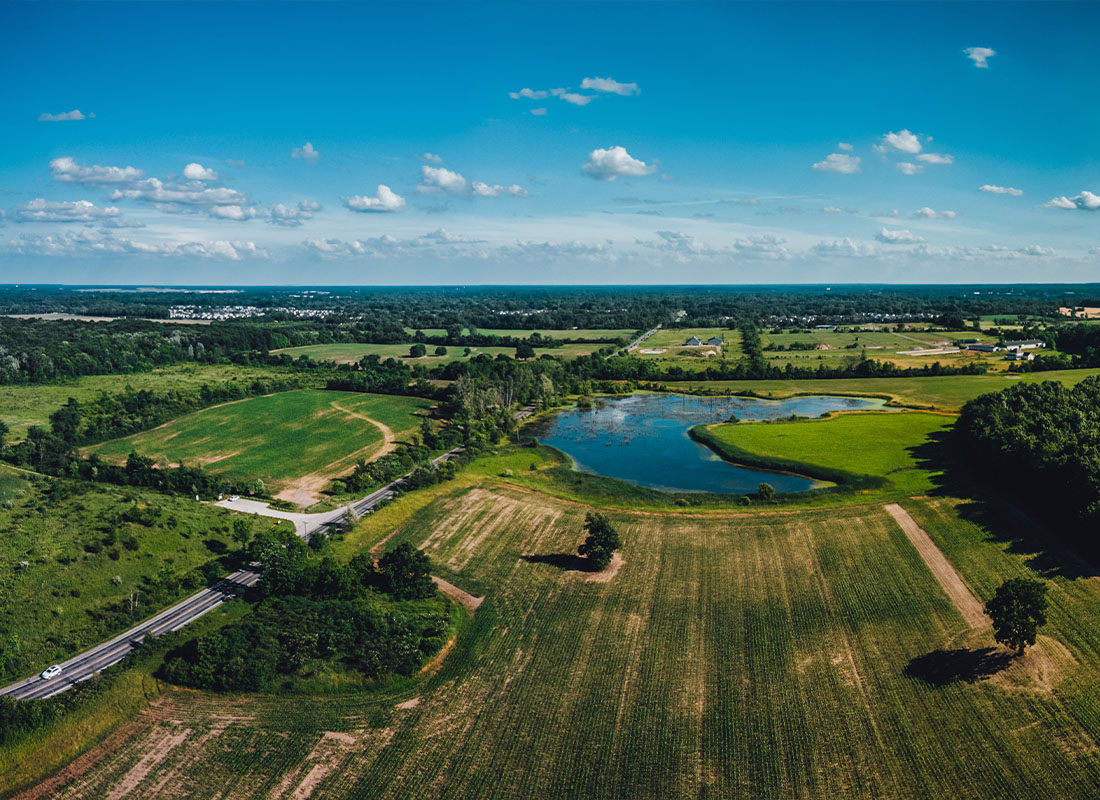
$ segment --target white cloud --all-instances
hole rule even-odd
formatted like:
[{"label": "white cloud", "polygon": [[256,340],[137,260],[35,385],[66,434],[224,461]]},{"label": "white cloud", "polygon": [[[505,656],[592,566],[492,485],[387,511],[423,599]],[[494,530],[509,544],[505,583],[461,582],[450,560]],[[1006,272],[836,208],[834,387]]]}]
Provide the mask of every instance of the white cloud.
[{"label": "white cloud", "polygon": [[432,164],[443,164],[444,160],[440,155],[429,152],[426,152],[416,157],[423,161]]},{"label": "white cloud", "polygon": [[922,207],[914,212],[912,215],[913,218],[922,219],[953,219],[957,217],[956,211],[947,210],[937,211],[929,207]]},{"label": "white cloud", "polygon": [[218,173],[211,169],[206,168],[195,162],[185,165],[183,172],[184,177],[190,180],[201,181],[214,181],[219,179]]},{"label": "white cloud", "polygon": [[855,241],[846,237],[842,239],[818,242],[810,248],[811,252],[820,256],[853,257],[870,257],[876,254],[875,248],[869,244]]},{"label": "white cloud", "polygon": [[509,92],[509,97],[512,99],[544,99],[549,96],[549,92],[542,90],[533,90],[529,88],[524,88],[517,92]]},{"label": "white cloud", "polygon": [[291,157],[297,159],[302,159],[311,164],[315,163],[320,157],[320,153],[314,149],[311,143],[307,141],[303,146],[292,149],[291,153]]},{"label": "white cloud", "polygon": [[969,47],[962,50],[970,60],[972,60],[977,68],[988,68],[987,60],[997,54],[993,49],[985,47]]},{"label": "white cloud", "polygon": [[792,256],[788,249],[784,246],[784,240],[772,235],[763,235],[761,236],[753,236],[733,240],[731,244],[734,251],[744,256],[777,260],[790,260]]},{"label": "white cloud", "polygon": [[256,218],[259,215],[255,208],[239,205],[220,205],[211,207],[208,212],[212,217],[236,221],[245,221]]},{"label": "white cloud", "polygon": [[839,150],[851,152],[854,148],[852,144],[844,142],[839,142],[837,146]]},{"label": "white cloud", "polygon": [[583,95],[575,93],[566,92],[559,95],[561,99],[569,103],[579,106],[585,106],[595,99],[595,95]]},{"label": "white cloud", "polygon": [[250,241],[190,241],[179,243],[152,240],[148,241],[114,237],[109,230],[96,229],[42,236],[24,236],[4,243],[4,250],[24,255],[71,256],[106,255],[186,256],[210,259],[220,259],[238,261],[244,258],[268,258],[270,254]]},{"label": "white cloud", "polygon": [[916,235],[905,229],[888,229],[883,226],[875,236],[875,239],[886,244],[915,244],[924,241],[921,237]]},{"label": "white cloud", "polygon": [[1032,256],[1055,256],[1057,253],[1053,248],[1045,247],[1033,244],[1018,249],[1017,252],[1023,255]]},{"label": "white cloud", "polygon": [[1012,196],[1021,196],[1025,193],[1017,188],[986,184],[979,187],[979,191],[996,194],[1004,194]]},{"label": "white cloud", "polygon": [[77,109],[56,114],[45,113],[39,114],[38,121],[49,122],[72,121],[81,121],[90,118],[94,118],[94,113],[87,116]]},{"label": "white cloud", "polygon": [[362,212],[396,212],[402,210],[406,205],[405,199],[393,192],[387,185],[379,184],[375,196],[352,196],[346,199],[345,204],[350,210]]},{"label": "white cloud", "polygon": [[98,208],[92,203],[84,200],[55,202],[39,198],[17,205],[13,218],[20,222],[90,222],[119,216],[120,212],[118,208],[113,206]]},{"label": "white cloud", "polygon": [[621,83],[609,78],[583,78],[581,85],[582,89],[615,94],[625,96],[638,95],[640,91],[636,83]]},{"label": "white cloud", "polygon": [[912,133],[906,128],[898,132],[889,132],[882,137],[882,148],[890,148],[894,150],[910,154],[915,154],[921,152],[922,146],[916,135]]},{"label": "white cloud", "polygon": [[895,165],[901,172],[907,175],[913,175],[923,171],[923,166],[907,162],[899,162]]},{"label": "white cloud", "polygon": [[524,198],[529,197],[528,191],[524,188],[516,184],[508,186],[496,185],[489,185],[479,181],[475,181],[471,183],[472,193],[477,196],[486,197],[497,197],[506,194]]},{"label": "white cloud", "polygon": [[545,116],[547,113],[547,109],[544,107],[535,108],[530,110],[530,114],[537,116]]},{"label": "white cloud", "polygon": [[145,173],[141,170],[130,166],[123,167],[94,165],[90,166],[78,164],[70,157],[60,157],[50,161],[49,165],[53,178],[60,182],[86,184],[98,186],[129,183],[144,178]]},{"label": "white cloud", "polygon": [[1079,195],[1072,197],[1068,197],[1064,196],[1052,198],[1049,202],[1042,207],[1072,210],[1077,209],[1095,211],[1100,209],[1100,196],[1084,189]]},{"label": "white cloud", "polygon": [[320,210],[320,204],[314,201],[300,201],[296,209],[290,208],[283,204],[276,204],[270,208],[270,223],[286,227],[298,227],[305,221],[313,218],[313,212]]},{"label": "white cloud", "polygon": [[442,194],[459,195],[467,192],[467,181],[462,175],[454,171],[441,167],[437,167],[421,166],[421,180],[416,188],[418,192],[426,194]]},{"label": "white cloud", "polygon": [[657,169],[656,165],[648,165],[643,161],[634,158],[621,146],[613,146],[606,149],[594,149],[589,155],[588,159],[582,166],[582,170],[590,176],[596,179],[612,181],[621,176],[642,176],[654,173]]},{"label": "white cloud", "polygon": [[120,217],[110,217],[102,221],[101,225],[106,228],[122,229],[127,228],[145,228],[146,224],[139,220],[124,219]]},{"label": "white cloud", "polygon": [[954,163],[954,157],[948,154],[932,153],[922,153],[915,158],[919,161],[929,164],[942,165],[949,165]]},{"label": "white cloud", "polygon": [[129,188],[114,190],[109,197],[111,200],[128,199],[159,204],[168,212],[178,210],[171,207],[181,205],[187,206],[248,205],[247,195],[239,191],[225,187],[206,187],[199,182],[185,183],[166,183],[154,178],[133,182]]},{"label": "white cloud", "polygon": [[817,171],[834,172],[842,174],[850,174],[860,172],[861,158],[840,153],[834,153],[827,156],[824,160],[812,164],[812,168]]}]

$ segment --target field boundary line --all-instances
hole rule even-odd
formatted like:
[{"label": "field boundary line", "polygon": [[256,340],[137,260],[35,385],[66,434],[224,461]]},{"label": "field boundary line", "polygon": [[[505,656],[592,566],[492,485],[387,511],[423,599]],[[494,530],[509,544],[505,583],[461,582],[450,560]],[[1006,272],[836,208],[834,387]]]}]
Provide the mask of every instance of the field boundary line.
[{"label": "field boundary line", "polygon": [[985,612],[983,604],[977,599],[963,581],[953,566],[923,528],[916,523],[906,510],[896,503],[884,505],[885,510],[894,518],[949,598],[972,629],[992,628],[992,621]]}]

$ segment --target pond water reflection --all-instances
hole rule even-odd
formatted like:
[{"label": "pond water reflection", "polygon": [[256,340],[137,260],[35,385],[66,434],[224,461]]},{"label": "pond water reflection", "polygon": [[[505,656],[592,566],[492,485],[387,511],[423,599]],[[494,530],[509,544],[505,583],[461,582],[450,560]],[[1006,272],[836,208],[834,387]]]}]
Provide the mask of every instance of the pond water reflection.
[{"label": "pond water reflection", "polygon": [[591,410],[570,409],[531,423],[524,432],[570,455],[577,469],[667,491],[734,493],[754,492],[760,482],[768,482],[779,492],[795,492],[813,488],[817,482],[801,476],[774,473],[732,465],[689,437],[687,430],[694,425],[729,421],[731,415],[743,420],[777,419],[794,415],[813,418],[831,411],[876,409],[885,406],[882,399],[817,396],[799,397],[778,401],[736,397],[701,397],[672,394],[638,394],[615,398],[598,398]]}]

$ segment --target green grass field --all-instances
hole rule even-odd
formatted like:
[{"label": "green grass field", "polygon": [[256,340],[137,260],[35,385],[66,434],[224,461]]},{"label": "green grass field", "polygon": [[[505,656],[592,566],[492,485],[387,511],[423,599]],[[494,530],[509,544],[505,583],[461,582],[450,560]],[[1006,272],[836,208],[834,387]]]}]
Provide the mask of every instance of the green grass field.
[{"label": "green grass field", "polygon": [[89,376],[58,383],[28,385],[0,385],[0,419],[11,427],[10,442],[24,439],[26,429],[32,425],[47,425],[50,414],[65,403],[70,396],[80,401],[93,400],[103,392],[115,394],[129,386],[136,390],[149,390],[160,393],[172,390],[195,391],[203,384],[246,383],[276,375],[290,374],[285,369],[266,367],[244,367],[228,364],[181,364],[148,372],[117,375]]},{"label": "green grass field", "polygon": [[[6,657],[3,682],[30,674],[101,641],[196,590],[185,586],[152,588],[145,580],[166,582],[160,572],[167,565],[178,579],[236,546],[229,536],[231,512],[179,498],[142,490],[51,479],[29,480],[10,468],[0,466],[0,527],[6,532],[0,539],[0,632],[16,640],[0,643]],[[108,610],[121,603],[127,612],[120,615]],[[130,592],[134,593],[134,611],[129,610]],[[203,578],[196,585],[208,585]]]},{"label": "green grass field", "polygon": [[934,488],[933,476],[938,472],[915,454],[914,449],[926,444],[933,435],[946,430],[954,423],[954,417],[920,412],[889,412],[844,414],[824,419],[784,422],[723,424],[708,426],[709,430],[724,442],[767,459],[780,459],[813,464],[854,473],[885,478],[889,484],[881,491],[911,495],[928,493]]},{"label": "green grass field", "polygon": [[418,398],[318,390],[297,390],[230,403],[188,414],[155,429],[85,448],[111,460],[124,460],[133,449],[163,464],[185,463],[201,466],[213,473],[263,480],[267,493],[307,488],[313,495],[332,478],[349,471],[359,459],[369,460],[382,452],[388,437],[373,420],[389,429],[389,440],[403,440],[419,427],[421,415],[432,403]]},{"label": "green grass field", "polygon": [[[621,338],[629,340],[636,331],[632,329],[555,329],[533,328],[528,329],[506,328],[477,328],[479,334],[526,339],[533,333],[537,332],[544,338],[592,341]],[[435,337],[446,335],[446,330],[441,328],[419,329],[427,336]],[[411,336],[415,335],[417,329],[405,327],[405,331]],[[462,333],[469,333],[468,329],[464,328]]]},{"label": "green grass field", "polygon": [[[611,518],[623,536],[623,564],[602,583],[568,568],[586,508],[491,482],[461,481],[411,496],[366,520],[348,541],[367,547],[398,526],[387,546],[404,540],[426,547],[442,577],[486,600],[446,661],[411,692],[397,696],[327,695],[322,703],[293,698],[172,692],[137,719],[124,738],[104,742],[55,790],[54,797],[105,796],[121,788],[164,796],[554,798],[690,797],[1091,798],[1100,793],[1100,620],[1094,612],[1100,593],[1096,579],[1054,579],[1051,621],[1030,654],[989,679],[936,685],[906,674],[912,660],[948,647],[993,647],[989,632],[971,630],[893,519],[876,503],[815,511],[730,514],[718,517],[615,513]],[[952,558],[978,597],[985,600],[1001,579],[1026,572],[1025,559],[962,518],[952,501],[937,499],[904,503]]]},{"label": "green grass field", "polygon": [[[742,356],[740,331],[722,328],[688,328],[686,329],[661,329],[633,351],[632,355],[647,360],[659,362],[663,368],[674,367],[685,369],[704,369],[723,360],[734,361]],[[716,336],[724,339],[724,345],[719,349],[707,346],[695,347],[685,347],[684,343],[692,336],[698,336],[704,343],[709,339]]]},{"label": "green grass field", "polygon": [[1100,374],[1099,368],[1010,375],[1006,374],[909,378],[828,379],[744,381],[692,381],[666,382],[672,389],[725,391],[732,392],[753,392],[763,397],[781,398],[799,394],[827,394],[887,396],[900,404],[940,410],[956,411],[967,401],[982,394],[998,391],[1021,382],[1057,381],[1071,387],[1087,377]]},{"label": "green grass field", "polygon": [[[355,363],[370,355],[377,355],[383,360],[390,358],[398,359],[410,365],[433,366],[464,360],[482,354],[495,357],[500,354],[515,358],[516,347],[471,347],[469,357],[465,353],[465,347],[448,346],[445,356],[434,356],[435,345],[427,345],[428,355],[414,359],[409,356],[411,344],[334,343],[286,348],[271,352],[286,354],[295,358],[305,355],[316,361],[332,361],[338,363]],[[536,357],[546,354],[556,357],[569,358],[589,354],[607,345],[578,343],[551,348],[535,348]]]}]

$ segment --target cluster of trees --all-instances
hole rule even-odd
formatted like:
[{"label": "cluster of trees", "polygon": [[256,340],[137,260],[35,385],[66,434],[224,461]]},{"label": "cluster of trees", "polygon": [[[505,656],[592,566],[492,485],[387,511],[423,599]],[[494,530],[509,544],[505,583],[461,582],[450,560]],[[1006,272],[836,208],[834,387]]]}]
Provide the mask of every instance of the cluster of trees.
[{"label": "cluster of trees", "polygon": [[248,618],[191,641],[168,654],[160,676],[171,682],[203,689],[245,691],[278,689],[293,676],[308,674],[324,662],[335,662],[373,679],[390,674],[411,675],[443,645],[447,626],[447,606],[437,598],[427,555],[405,543],[387,552],[376,565],[367,555],[359,555],[346,564],[316,554],[298,538],[288,533],[259,535],[249,549],[260,563],[263,577],[256,588],[262,598]]},{"label": "cluster of trees", "polygon": [[435,468],[430,463],[432,450],[424,446],[411,445],[404,447],[370,462],[359,461],[350,475],[332,482],[332,490],[334,494],[361,493],[389,483],[404,475],[409,474],[401,487],[407,490],[414,490],[452,479],[458,466],[455,460],[444,461]]},{"label": "cluster of trees", "polygon": [[1021,384],[971,400],[963,408],[954,430],[957,457],[974,471],[1029,505],[1066,524],[1068,537],[1093,549],[1100,544],[1095,535],[1100,523],[1100,377],[1093,376],[1070,388],[1055,382]]}]

